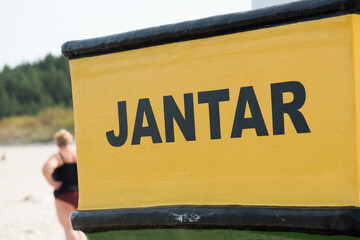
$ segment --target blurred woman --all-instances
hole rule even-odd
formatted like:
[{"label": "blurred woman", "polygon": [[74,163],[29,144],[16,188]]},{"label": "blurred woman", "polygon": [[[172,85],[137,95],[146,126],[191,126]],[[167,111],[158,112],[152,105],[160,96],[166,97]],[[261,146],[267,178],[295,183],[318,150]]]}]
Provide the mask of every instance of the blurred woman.
[{"label": "blurred woman", "polygon": [[43,173],[48,183],[54,188],[55,204],[58,218],[65,231],[66,240],[77,240],[81,239],[81,235],[79,231],[74,231],[71,226],[70,217],[71,212],[76,211],[78,206],[78,190],[77,167],[77,159],[76,154],[71,145],[73,137],[68,131],[62,129],[55,134],[55,142],[59,148],[59,152],[53,155],[48,159],[43,168]]}]

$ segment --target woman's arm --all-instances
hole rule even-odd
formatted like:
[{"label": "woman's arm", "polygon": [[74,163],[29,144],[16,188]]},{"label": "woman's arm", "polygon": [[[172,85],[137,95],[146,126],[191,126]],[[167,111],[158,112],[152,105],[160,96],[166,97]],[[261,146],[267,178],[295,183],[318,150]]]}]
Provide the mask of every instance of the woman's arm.
[{"label": "woman's arm", "polygon": [[56,168],[57,168],[60,166],[60,162],[58,158],[57,159],[55,155],[51,157],[50,157],[44,165],[43,170],[43,174],[48,183],[56,189],[56,190],[60,188],[62,184],[62,182],[60,181],[54,181],[52,177],[52,175]]}]

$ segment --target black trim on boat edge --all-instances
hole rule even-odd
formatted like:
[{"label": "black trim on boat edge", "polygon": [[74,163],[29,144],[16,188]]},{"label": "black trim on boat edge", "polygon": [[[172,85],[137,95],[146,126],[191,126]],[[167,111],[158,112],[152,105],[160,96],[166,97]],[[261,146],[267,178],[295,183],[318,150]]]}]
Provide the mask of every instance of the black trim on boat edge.
[{"label": "black trim on boat edge", "polygon": [[306,233],[329,235],[339,235],[360,236],[360,208],[352,207],[278,207],[256,206],[165,206],[163,207],[103,210],[76,211],[71,214],[71,221],[74,229],[89,233],[116,230],[147,229],[166,229],[170,228],[177,229],[237,229],[267,231],[280,231]]},{"label": "black trim on boat edge", "polygon": [[69,59],[93,56],[136,49],[153,46],[178,42],[205,38],[257,29],[292,23],[348,14],[355,13],[360,13],[360,0],[303,0],[280,5],[243,12],[221,15],[195,20],[132,31],[103,37],[67,42],[62,45],[62,54]]}]

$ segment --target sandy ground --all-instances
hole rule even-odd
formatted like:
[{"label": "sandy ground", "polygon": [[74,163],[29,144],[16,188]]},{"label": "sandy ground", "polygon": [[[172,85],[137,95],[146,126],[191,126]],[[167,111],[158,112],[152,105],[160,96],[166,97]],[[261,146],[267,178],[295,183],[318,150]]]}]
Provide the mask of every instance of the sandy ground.
[{"label": "sandy ground", "polygon": [[[43,177],[41,168],[50,155],[57,152],[57,147],[53,144],[51,145],[10,146],[0,146],[0,227],[0,240],[61,240],[65,239],[62,228],[57,219],[52,190]],[[1,157],[4,152],[6,159],[1,161]]]}]

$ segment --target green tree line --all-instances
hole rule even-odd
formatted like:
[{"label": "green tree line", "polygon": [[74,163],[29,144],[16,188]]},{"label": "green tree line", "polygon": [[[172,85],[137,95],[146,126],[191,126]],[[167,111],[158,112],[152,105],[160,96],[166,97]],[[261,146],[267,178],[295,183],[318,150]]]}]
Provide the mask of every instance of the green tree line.
[{"label": "green tree line", "polygon": [[44,59],[34,63],[30,63],[22,64],[14,68],[4,67],[0,74],[0,119],[7,117],[19,115],[32,115],[37,114],[40,110],[55,106],[72,107],[72,101],[70,77],[68,62],[63,56],[58,57],[49,54]]}]

